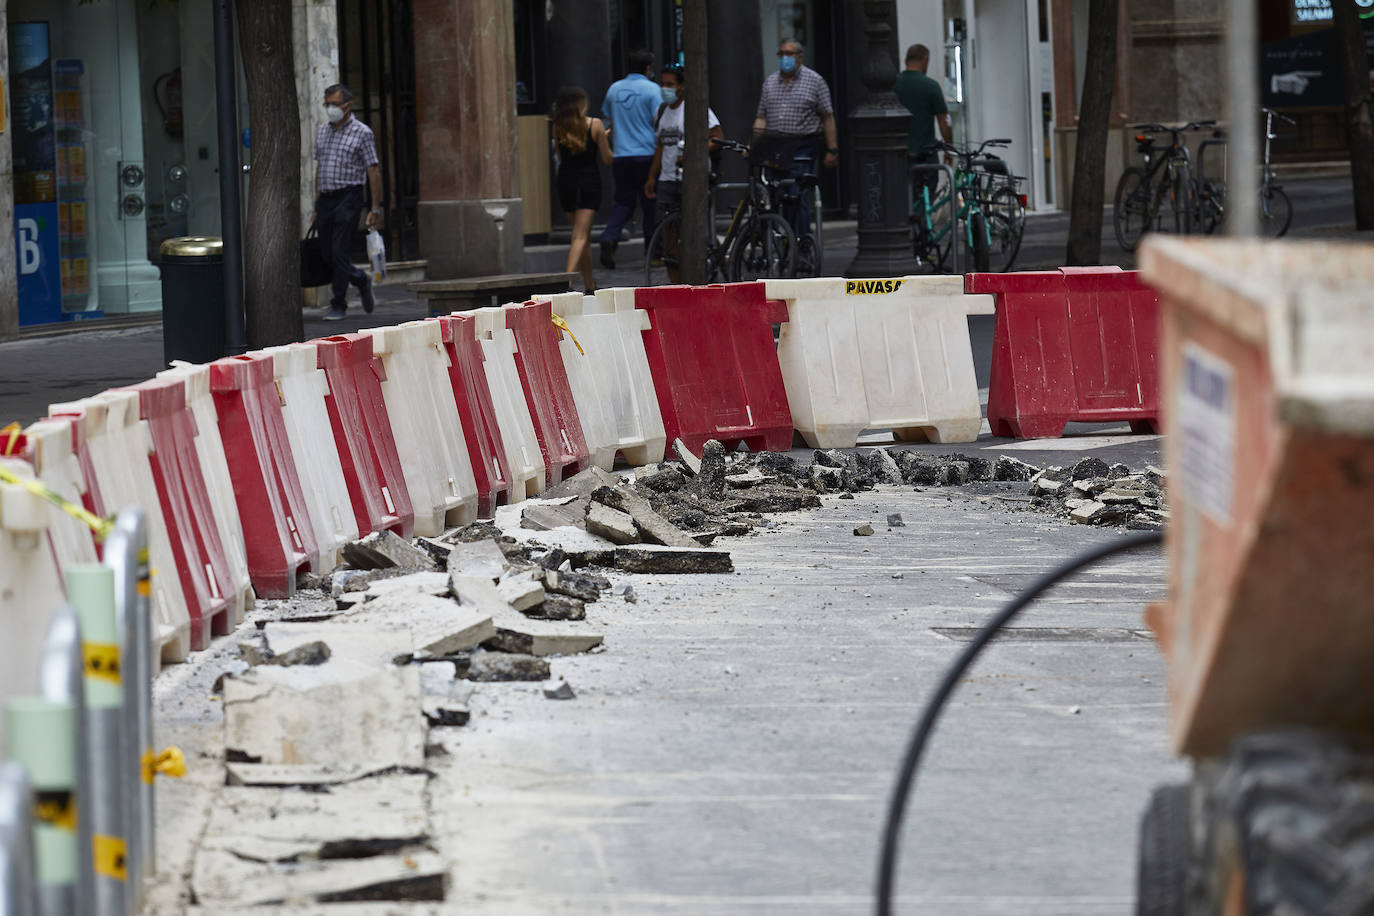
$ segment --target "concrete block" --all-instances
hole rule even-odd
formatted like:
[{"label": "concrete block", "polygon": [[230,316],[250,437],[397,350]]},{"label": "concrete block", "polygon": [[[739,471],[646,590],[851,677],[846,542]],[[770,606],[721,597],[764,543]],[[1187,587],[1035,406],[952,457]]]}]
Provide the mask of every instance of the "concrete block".
[{"label": "concrete block", "polygon": [[[531,572],[519,572],[507,575],[496,587],[496,592],[507,605],[518,611],[525,611],[545,601],[546,593],[542,580],[542,573],[538,574]],[[458,585],[454,584],[454,594],[459,595]]]},{"label": "concrete block", "polygon": [[550,677],[550,666],[547,659],[523,654],[515,654],[497,651],[482,651],[474,654],[470,668],[463,676],[469,681],[482,682],[543,681]]},{"label": "concrete block", "polygon": [[446,567],[448,575],[475,575],[486,576],[494,581],[500,578],[510,567],[509,561],[494,540],[484,540],[475,542],[454,544],[449,554]]},{"label": "concrete block", "polygon": [[588,508],[586,518],[586,528],[589,533],[605,538],[615,544],[620,545],[632,544],[638,542],[639,534],[633,519],[630,515],[599,502],[592,502]]},{"label": "concrete block", "polygon": [[1095,500],[1089,501],[1070,512],[1070,521],[1077,524],[1085,524],[1090,523],[1100,516],[1107,507],[1104,503]]},{"label": "concrete block", "polygon": [[209,908],[267,904],[361,900],[442,900],[447,889],[447,866],[442,858],[422,848],[430,837],[425,810],[425,776],[384,776],[337,786],[326,792],[256,788],[228,788],[219,794],[192,868],[191,885],[198,903]]},{"label": "concrete block", "polygon": [[340,658],[319,666],[258,667],[238,676],[225,677],[223,688],[224,741],[229,761],[275,764],[316,764],[380,768],[394,766],[418,767],[424,764],[425,727],[420,712],[419,672],[413,667],[381,669]]},{"label": "concrete block", "polygon": [[496,587],[484,579],[472,577],[455,581],[455,591],[462,603],[482,614],[489,614],[496,629],[496,634],[482,645],[502,651],[540,656],[585,652],[603,642],[603,636],[580,623],[531,620],[510,606],[501,596]]},{"label": "concrete block", "polygon": [[394,567],[416,571],[432,571],[435,565],[428,553],[389,531],[381,531],[345,545],[342,551],[343,559],[353,568],[363,570],[392,568]]},{"label": "concrete block", "polygon": [[329,647],[331,658],[381,670],[413,653],[414,645],[410,626],[401,622],[378,622],[368,626],[348,625],[333,621],[325,623],[268,622],[263,631],[265,644],[268,650],[275,655],[291,652],[302,646],[315,642],[320,642]]},{"label": "concrete block", "polygon": [[583,527],[583,520],[575,514],[560,506],[540,505],[531,505],[524,508],[521,517],[521,527],[535,531],[550,531],[558,528],[569,527]]},{"label": "concrete block", "polygon": [[[592,494],[592,503],[600,503],[631,516],[643,540],[669,547],[692,548],[697,546],[691,537],[658,514],[645,499],[618,487],[601,487]],[[723,491],[723,472],[721,476]]]},{"label": "concrete block", "polygon": [[415,652],[433,655],[444,655],[478,645],[493,635],[491,619],[449,599],[423,595],[401,593],[384,595],[336,619],[341,624],[405,623],[410,628]]}]

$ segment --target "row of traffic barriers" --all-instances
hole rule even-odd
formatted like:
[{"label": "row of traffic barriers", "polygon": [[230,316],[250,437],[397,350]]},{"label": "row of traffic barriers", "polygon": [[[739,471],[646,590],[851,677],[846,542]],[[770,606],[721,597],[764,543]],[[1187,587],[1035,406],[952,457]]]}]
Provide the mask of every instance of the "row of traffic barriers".
[{"label": "row of traffic barriers", "polygon": [[[18,916],[66,916],[70,914],[130,916],[142,908],[146,883],[155,869],[154,776],[159,772],[181,776],[185,765],[176,749],[154,754],[151,687],[155,646],[149,601],[148,533],[144,511],[130,506],[109,524],[90,517],[102,542],[102,561],[71,563],[61,572],[67,599],[49,615],[39,651],[20,672],[11,666],[5,677],[3,729],[7,760],[0,764],[0,911]],[[47,549],[48,511],[55,505],[84,519],[80,511],[35,480],[20,463],[5,458],[0,489],[0,518],[7,547],[18,548],[26,541]]]},{"label": "row of traffic barriers", "polygon": [[[1057,436],[1069,420],[1119,420],[1144,429],[1157,423],[1156,300],[1133,271],[1064,268],[1059,271],[881,280],[780,280],[716,286],[602,290],[592,297],[568,294],[276,347],[203,365],[176,364],[150,381],[49,408],[50,416],[0,444],[53,492],[99,517],[130,504],[145,509],[150,551],[152,624],[160,662],[177,662],[235,626],[256,597],[289,597],[302,573],[327,574],[349,541],[375,531],[432,536],[530,496],[589,466],[656,463],[674,438],[696,451],[712,438],[731,448],[784,450],[799,436],[812,447],[851,447],[866,429],[889,429],[898,439],[976,440],[983,422],[967,318],[996,314],[988,421],[996,435]],[[52,508],[46,538],[58,570],[96,559],[99,546],[82,525]],[[33,606],[56,607],[64,595],[56,572],[8,558],[3,574],[37,596]],[[29,632],[24,645],[36,652],[37,633]]]}]

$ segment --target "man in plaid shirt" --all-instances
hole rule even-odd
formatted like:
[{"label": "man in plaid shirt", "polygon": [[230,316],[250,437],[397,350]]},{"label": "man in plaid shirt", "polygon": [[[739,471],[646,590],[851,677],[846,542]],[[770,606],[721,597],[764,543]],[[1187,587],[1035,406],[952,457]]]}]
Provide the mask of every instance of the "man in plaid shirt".
[{"label": "man in plaid shirt", "polygon": [[371,279],[367,273],[354,267],[350,257],[352,241],[364,203],[364,179],[370,184],[372,207],[366,219],[367,229],[379,228],[382,223],[380,168],[372,130],[352,116],[353,95],[346,86],[335,84],[326,90],[324,99],[328,122],[320,125],[317,134],[314,155],[317,165],[314,221],[319,233],[321,249],[333,266],[331,309],[324,317],[328,321],[345,317],[347,290],[350,283],[358,287],[364,311],[371,314],[375,305]]},{"label": "man in plaid shirt", "polygon": [[[804,48],[796,39],[786,38],[780,42],[778,52],[779,68],[765,79],[753,127],[754,136],[764,133],[797,142],[792,177],[809,173],[819,150],[818,136],[823,132],[825,144],[823,163],[828,168],[833,168],[839,160],[835,117],[829,87],[822,75],[803,65]],[[803,195],[801,202],[800,225],[795,227],[799,237],[811,231],[811,195]]]}]

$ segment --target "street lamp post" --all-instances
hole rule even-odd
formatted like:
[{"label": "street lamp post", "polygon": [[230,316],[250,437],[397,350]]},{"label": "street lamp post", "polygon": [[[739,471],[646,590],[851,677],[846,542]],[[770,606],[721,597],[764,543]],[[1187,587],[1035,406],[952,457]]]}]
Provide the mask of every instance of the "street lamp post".
[{"label": "street lamp post", "polygon": [[852,113],[849,119],[856,161],[856,195],[858,211],[858,251],[847,272],[849,277],[893,277],[914,273],[918,267],[909,240],[909,198],[906,137],[910,113],[898,102],[892,90],[897,77],[897,43],[892,23],[895,11],[894,0],[862,0],[867,48],[861,78],[869,93],[863,104]]}]

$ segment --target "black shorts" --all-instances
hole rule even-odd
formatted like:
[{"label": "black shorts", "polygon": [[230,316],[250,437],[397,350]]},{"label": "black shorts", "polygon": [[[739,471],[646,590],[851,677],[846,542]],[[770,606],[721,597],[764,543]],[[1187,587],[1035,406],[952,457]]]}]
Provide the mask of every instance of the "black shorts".
[{"label": "black shorts", "polygon": [[566,212],[570,213],[585,209],[598,210],[601,204],[602,188],[599,176],[590,178],[584,175],[569,176],[571,180],[559,180],[557,189],[560,207]]}]

